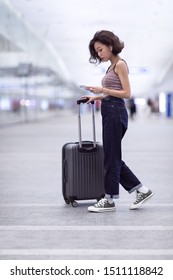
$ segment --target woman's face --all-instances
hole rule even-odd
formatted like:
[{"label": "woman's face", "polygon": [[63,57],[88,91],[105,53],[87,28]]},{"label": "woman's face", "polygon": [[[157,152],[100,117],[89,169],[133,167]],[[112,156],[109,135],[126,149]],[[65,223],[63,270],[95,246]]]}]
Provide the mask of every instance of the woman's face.
[{"label": "woman's face", "polygon": [[107,45],[101,43],[101,42],[98,41],[94,43],[94,48],[100,58],[101,58],[102,62],[106,62],[106,61],[110,60],[110,58],[112,55],[111,46],[107,46]]}]

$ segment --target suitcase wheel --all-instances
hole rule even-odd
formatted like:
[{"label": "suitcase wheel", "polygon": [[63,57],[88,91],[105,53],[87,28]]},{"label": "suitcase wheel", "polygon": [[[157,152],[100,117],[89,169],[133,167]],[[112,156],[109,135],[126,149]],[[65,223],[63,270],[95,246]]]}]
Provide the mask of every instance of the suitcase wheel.
[{"label": "suitcase wheel", "polygon": [[64,198],[65,202],[65,203],[69,205],[70,203],[73,207],[77,207],[78,205],[78,204],[76,200],[73,200],[75,199],[71,197],[69,198]]},{"label": "suitcase wheel", "polygon": [[70,204],[70,200],[67,198],[65,198],[65,202],[66,204]]},{"label": "suitcase wheel", "polygon": [[78,205],[77,201],[75,201],[71,202],[71,203],[73,207],[77,207]]}]

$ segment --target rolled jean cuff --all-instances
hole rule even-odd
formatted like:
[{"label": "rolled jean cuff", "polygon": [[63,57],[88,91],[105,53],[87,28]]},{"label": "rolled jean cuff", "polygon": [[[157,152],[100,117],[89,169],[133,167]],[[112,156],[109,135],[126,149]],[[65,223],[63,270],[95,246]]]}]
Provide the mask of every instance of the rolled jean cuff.
[{"label": "rolled jean cuff", "polygon": [[110,199],[108,198],[118,199],[119,198],[119,194],[117,195],[115,195],[105,194],[105,198]]},{"label": "rolled jean cuff", "polygon": [[142,183],[139,184],[131,189],[131,190],[128,191],[129,193],[130,194],[135,191],[142,187]]}]

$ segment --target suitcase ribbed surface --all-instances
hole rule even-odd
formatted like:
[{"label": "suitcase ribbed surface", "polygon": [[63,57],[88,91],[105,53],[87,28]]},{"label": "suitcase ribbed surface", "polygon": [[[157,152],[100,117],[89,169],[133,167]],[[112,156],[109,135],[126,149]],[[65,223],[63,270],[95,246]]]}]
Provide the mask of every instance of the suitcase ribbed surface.
[{"label": "suitcase ribbed surface", "polygon": [[97,143],[97,148],[95,152],[79,152],[78,148],[78,144],[72,143],[68,143],[65,148],[64,158],[65,162],[65,168],[64,172],[66,175],[65,181],[63,185],[63,193],[66,198],[70,197],[74,197],[80,200],[85,199],[89,199],[100,198],[104,193],[104,179],[103,156],[103,149],[100,143]]}]

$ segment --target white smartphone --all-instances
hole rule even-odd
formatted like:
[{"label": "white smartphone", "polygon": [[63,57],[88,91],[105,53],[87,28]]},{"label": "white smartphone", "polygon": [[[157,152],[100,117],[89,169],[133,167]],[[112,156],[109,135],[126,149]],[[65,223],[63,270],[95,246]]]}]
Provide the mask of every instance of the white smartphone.
[{"label": "white smartphone", "polygon": [[83,89],[86,89],[85,85],[80,85],[79,87]]}]

